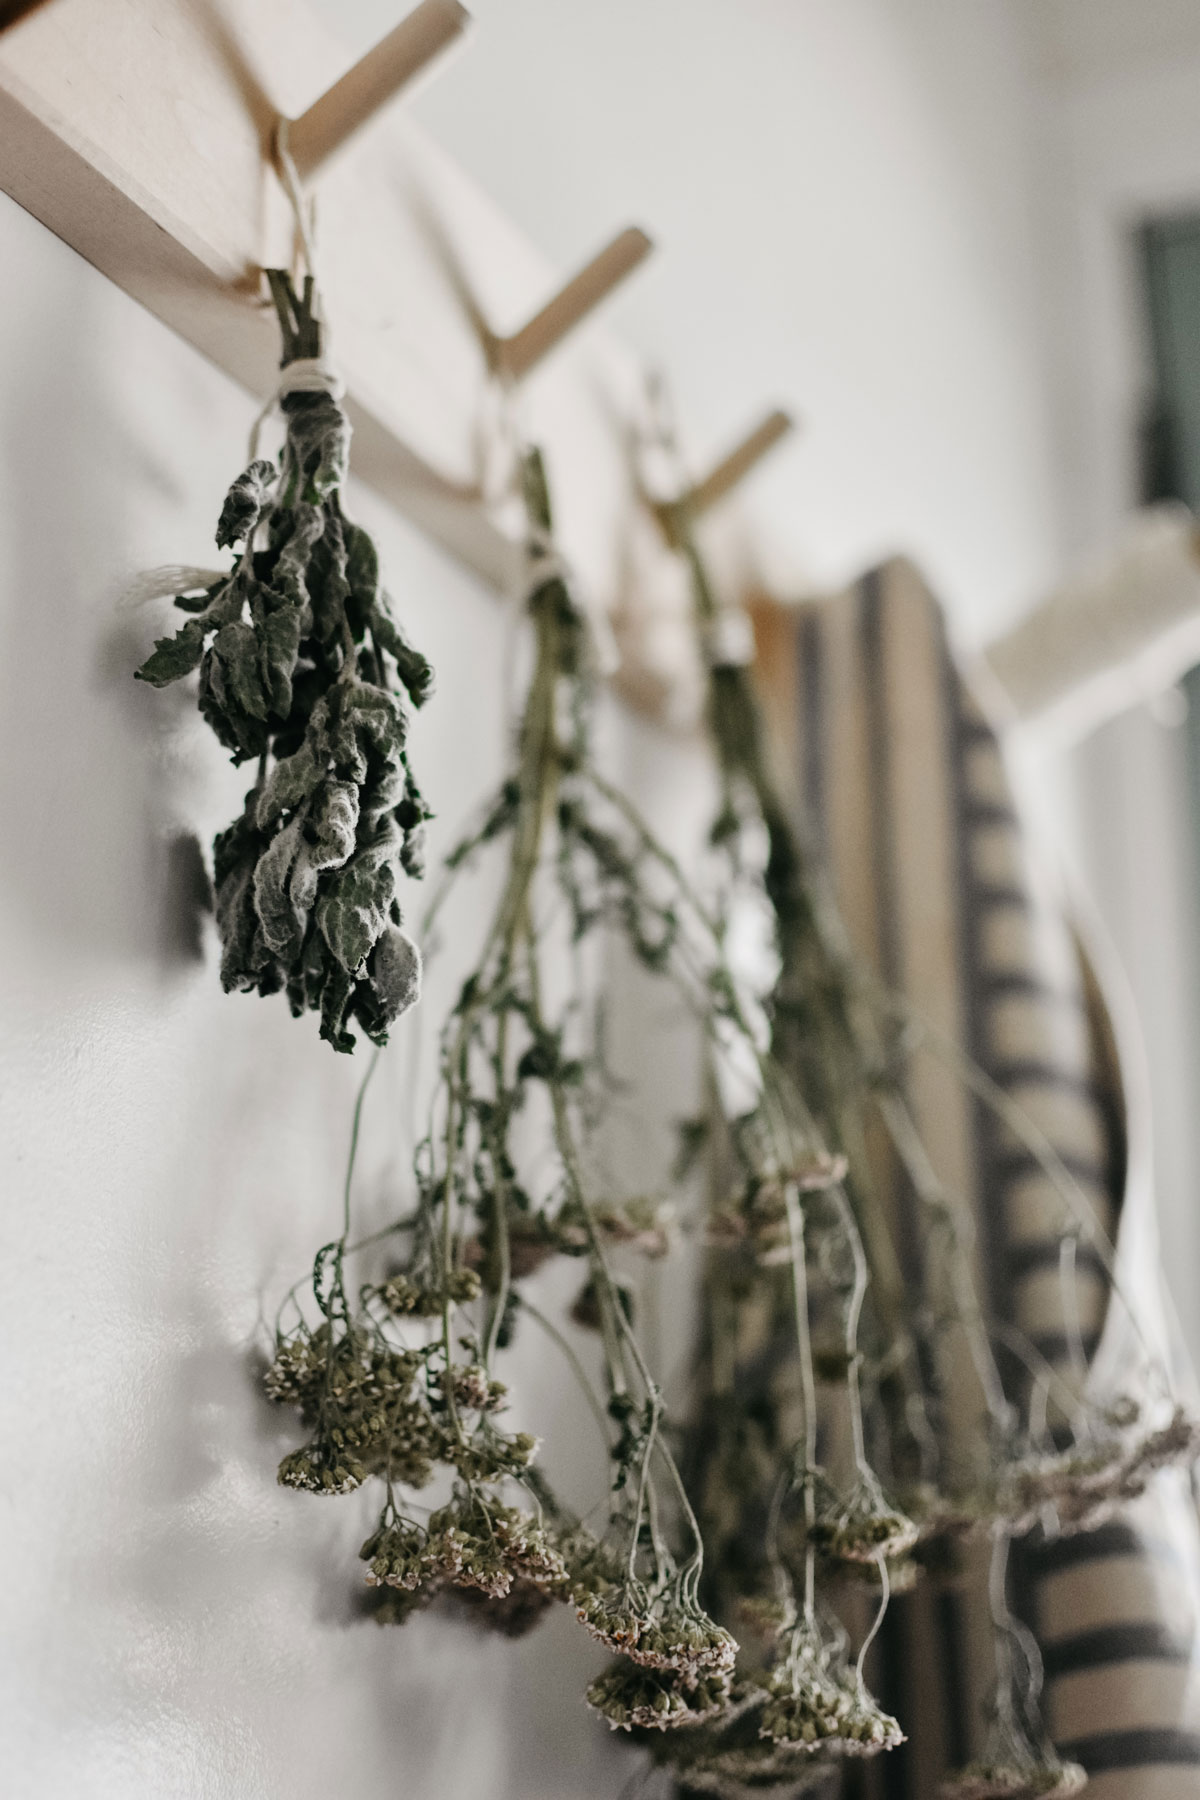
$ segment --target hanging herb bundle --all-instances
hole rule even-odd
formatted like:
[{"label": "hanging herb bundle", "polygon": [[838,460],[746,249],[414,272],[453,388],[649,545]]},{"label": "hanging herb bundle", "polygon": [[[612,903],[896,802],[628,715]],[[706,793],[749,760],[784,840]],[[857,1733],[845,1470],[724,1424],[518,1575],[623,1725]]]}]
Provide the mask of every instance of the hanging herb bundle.
[{"label": "hanging herb bundle", "polygon": [[340,1052],[354,1049],[353,1021],[377,1044],[419,993],[420,955],[402,927],[396,873],[421,874],[426,806],[408,766],[406,701],[419,708],[431,691],[431,666],[408,643],[392,614],[372,539],[342,509],[341,491],[347,475],[350,426],[320,356],[322,331],[313,277],[298,292],[284,271],[267,272],[283,339],[281,402],[287,434],[280,463],[255,459],[230,487],[217,526],[216,543],[236,554],[229,574],[176,596],[175,606],[190,616],[173,637],[162,639],[136,676],[159,688],[199,672],[199,709],[236,764],[256,760],[256,776],[241,815],[214,843],[216,913],[222,944],[221,978],[226,991],[285,992],[294,1015],[319,1011],[321,1035]]},{"label": "hanging herb bundle", "polygon": [[[1038,1717],[1041,1670],[1036,1645],[1007,1609],[1004,1579],[1008,1539],[1051,1520],[1058,1531],[1089,1529],[1142,1490],[1154,1469],[1194,1459],[1200,1444],[1197,1425],[1173,1398],[1168,1373],[1145,1347],[1144,1396],[1104,1405],[1086,1392],[1087,1367],[1077,1346],[1071,1380],[1059,1375],[1017,1331],[1005,1326],[1006,1345],[1032,1377],[1018,1393],[1005,1390],[966,1255],[961,1209],[939,1184],[905,1096],[904,1037],[914,1021],[856,967],[769,774],[753,677],[744,657],[725,653],[721,614],[683,506],[668,515],[673,539],[690,564],[698,629],[709,673],[708,717],[723,790],[712,842],[729,858],[734,893],[752,884],[767,899],[778,970],[768,1001],[772,1064],[845,1180],[812,1193],[799,1181],[787,1198],[788,1242],[775,1242],[744,1163],[745,1122],[722,1111],[687,1128],[689,1149],[708,1139],[714,1191],[706,1298],[706,1383],[686,1466],[708,1552],[705,1598],[717,1619],[741,1620],[743,1708],[660,1752],[689,1791],[738,1796],[803,1774],[779,1721],[814,1750],[843,1751],[835,1694],[848,1711],[844,1634],[831,1604],[857,1578],[884,1592],[913,1584],[925,1562],[944,1560],[966,1533],[991,1533],[997,1680],[991,1732],[982,1759],[946,1783],[947,1800],[1014,1794],[1076,1794],[1084,1771],[1057,1758]],[[1112,1260],[1084,1198],[1020,1109],[951,1046],[936,1044],[973,1093],[997,1111],[1061,1196],[1066,1224],[1060,1271],[1067,1320],[1078,1318],[1073,1247],[1081,1235],[1100,1249],[1114,1293],[1121,1297]],[[881,1127],[926,1216],[929,1292],[906,1296],[868,1151],[870,1129]],[[962,1333],[978,1379],[980,1420],[968,1437],[983,1453],[965,1457],[944,1409],[946,1361]],[[742,1343],[761,1346],[752,1391],[734,1379]],[[836,1481],[818,1459],[819,1440],[849,1472]],[[867,1445],[901,1503],[889,1501],[867,1461]]]},{"label": "hanging herb bundle", "polygon": [[[513,767],[479,827],[448,859],[452,884],[489,849],[505,856],[505,878],[478,957],[445,1026],[429,1133],[417,1158],[418,1209],[392,1239],[402,1247],[389,1276],[347,1297],[345,1236],[320,1256],[313,1286],[323,1319],[280,1334],[268,1391],[299,1406],[314,1436],[281,1466],[281,1481],[318,1492],[343,1492],[376,1475],[386,1495],[377,1529],[363,1547],[370,1582],[388,1589],[385,1617],[400,1620],[447,1589],[472,1596],[473,1616],[509,1631],[529,1624],[552,1599],[568,1600],[589,1632],[617,1654],[587,1698],[613,1726],[659,1734],[744,1713],[747,1695],[732,1682],[737,1643],[700,1605],[704,1545],[667,1439],[663,1398],[642,1350],[612,1255],[623,1247],[661,1255],[667,1244],[665,1219],[645,1196],[613,1195],[599,1171],[593,1142],[613,1088],[599,1045],[594,957],[613,933],[648,969],[678,983],[701,1021],[715,1056],[755,1067],[760,1099],[740,1122],[747,1207],[777,1250],[804,1232],[795,1194],[824,1195],[850,1253],[843,1351],[851,1368],[862,1265],[851,1218],[835,1190],[840,1168],[773,1070],[723,957],[720,934],[671,858],[595,764],[590,737],[592,685],[587,626],[552,555],[548,499],[540,457],[525,457],[534,658]],[[611,1474],[608,1524],[596,1537],[566,1515],[531,1462],[533,1440],[501,1429],[497,1359],[525,1314],[561,1337],[524,1294],[524,1280],[554,1254],[581,1259],[585,1282],[574,1314],[599,1332],[606,1388],[597,1409],[605,1430]],[[807,1761],[818,1746],[866,1755],[896,1740],[897,1728],[872,1702],[842,1640],[817,1626],[811,1604],[780,1653],[775,1688],[755,1691],[772,1744]],[[864,1501],[841,1524],[852,1554],[878,1554],[879,1509],[864,1460]],[[828,1681],[818,1729],[796,1696],[804,1658],[816,1655]],[[447,1499],[429,1515],[414,1497],[440,1472]],[[892,1532],[907,1535],[908,1522],[890,1514]]]}]

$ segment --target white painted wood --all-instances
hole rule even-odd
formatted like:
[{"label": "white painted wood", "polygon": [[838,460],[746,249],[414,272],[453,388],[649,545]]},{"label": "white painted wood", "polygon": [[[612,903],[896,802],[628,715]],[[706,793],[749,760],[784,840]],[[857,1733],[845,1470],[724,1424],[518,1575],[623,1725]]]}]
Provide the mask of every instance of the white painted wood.
[{"label": "white painted wood", "polygon": [[1183,505],[1168,504],[1146,509],[1132,516],[1116,549],[1062,584],[984,653],[983,664],[998,683],[1017,721],[1034,722],[1063,739],[1079,739],[1125,710],[1160,694],[1200,660],[1200,539],[1195,518]]}]

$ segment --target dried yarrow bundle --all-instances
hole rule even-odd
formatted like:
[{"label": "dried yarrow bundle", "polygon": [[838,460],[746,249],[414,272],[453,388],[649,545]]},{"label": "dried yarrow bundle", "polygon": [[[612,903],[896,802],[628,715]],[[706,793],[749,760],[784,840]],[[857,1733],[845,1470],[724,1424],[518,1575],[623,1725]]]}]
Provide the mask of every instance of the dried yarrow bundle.
[{"label": "dried yarrow bundle", "polygon": [[321,357],[321,327],[312,278],[298,295],[285,273],[267,272],[283,335],[281,402],[287,436],[279,465],[256,459],[232,485],[221,512],[215,541],[237,558],[228,575],[177,596],[175,604],[190,616],[174,637],[161,639],[137,676],[157,687],[199,672],[199,709],[236,764],[256,759],[258,771],[241,816],[214,840],[214,869],[222,983],[227,991],[285,992],[294,1015],[319,1011],[322,1036],[341,1052],[354,1049],[353,1021],[377,1044],[419,993],[421,959],[402,925],[396,874],[421,874],[426,807],[407,762],[408,702],[419,707],[431,691],[431,666],[408,643],[392,615],[371,536],[344,513],[340,494],[347,475],[350,427]]},{"label": "dried yarrow bundle", "polygon": [[[823,1665],[818,1619],[851,1579],[887,1595],[918,1580],[923,1563],[950,1560],[963,1533],[1087,1530],[1143,1488],[1153,1468],[1196,1457],[1198,1425],[1172,1398],[1168,1374],[1144,1345],[1144,1395],[1102,1401],[1089,1389],[1086,1363],[1061,1376],[1019,1333],[986,1320],[973,1285],[959,1206],[940,1186],[905,1097],[904,1056],[913,1021],[858,968],[770,775],[745,634],[727,631],[684,507],[666,513],[675,544],[690,564],[699,637],[709,674],[708,719],[721,781],[721,805],[712,833],[731,900],[752,892],[767,903],[778,969],[764,1004],[770,1027],[764,1098],[774,1086],[807,1124],[812,1180],[796,1165],[780,1181],[762,1177],[760,1135],[771,1104],[739,1117],[715,1080],[712,1107],[684,1131],[687,1158],[706,1149],[711,1193],[704,1360],[707,1384],[684,1465],[707,1547],[705,1602],[719,1621],[773,1617],[771,1629],[743,1630],[734,1688],[767,1691],[776,1710],[761,1709],[767,1729],[790,1720],[821,1757],[843,1754],[836,1696],[846,1691]],[[1061,1277],[1066,1318],[1076,1318],[1074,1243],[1096,1244],[1119,1296],[1111,1254],[1069,1178],[1009,1100],[950,1047],[938,1045],[969,1088],[1000,1114],[1064,1199]],[[920,1202],[927,1230],[927,1292],[907,1295],[866,1148],[882,1135]],[[744,1715],[713,1725],[688,1749],[674,1740],[659,1753],[689,1788],[736,1797],[751,1779]],[[987,1779],[1021,1764],[1023,1784],[986,1792],[1073,1793],[1082,1773],[1052,1756],[1037,1718],[1036,1682],[1025,1683],[1026,1751],[1005,1740]],[[950,1431],[944,1400],[947,1360],[965,1340],[979,1389],[979,1428],[962,1439]],[[754,1391],[729,1383],[741,1343],[758,1344]],[[781,1617],[801,1631],[784,1676],[776,1659]],[[1000,1340],[1029,1380],[1005,1387],[995,1350]],[[1015,1663],[1004,1648],[1016,1626],[997,1624],[997,1662],[1011,1688]],[[818,1438],[840,1437],[835,1469],[817,1461]],[[888,1748],[887,1726],[867,1740]]]},{"label": "dried yarrow bundle", "polygon": [[[690,1502],[664,1433],[664,1402],[636,1334],[631,1294],[613,1266],[614,1253],[661,1256],[672,1242],[672,1212],[656,1195],[612,1193],[594,1146],[615,1085],[604,1056],[595,957],[608,937],[626,943],[644,967],[684,986],[719,1056],[734,1042],[753,1057],[756,1035],[721,954],[720,937],[671,858],[595,764],[590,732],[594,678],[590,632],[553,551],[541,458],[531,451],[522,467],[529,526],[529,614],[534,656],[511,768],[477,827],[451,855],[436,906],[488,853],[503,861],[502,881],[476,958],[445,1023],[428,1133],[416,1156],[417,1210],[390,1234],[391,1268],[353,1293],[346,1287],[347,1233],[319,1257],[313,1288],[323,1321],[280,1334],[267,1391],[297,1406],[313,1437],[280,1468],[283,1482],[331,1494],[376,1478],[385,1490],[379,1524],[363,1548],[369,1586],[388,1595],[377,1617],[399,1623],[440,1594],[454,1593],[472,1617],[510,1635],[535,1622],[547,1603],[560,1599],[618,1660],[589,1688],[589,1702],[616,1729],[659,1731],[710,1722],[728,1707],[737,1642],[700,1604],[703,1549]],[[532,1463],[533,1440],[501,1430],[497,1360],[525,1317],[562,1338],[525,1295],[522,1283],[553,1255],[578,1259],[584,1282],[574,1313],[599,1334],[605,1391],[590,1397],[607,1439],[610,1470],[607,1526],[596,1537],[565,1513]],[[804,1121],[778,1092],[771,1120],[747,1121],[747,1166],[762,1189],[818,1167]],[[416,1496],[437,1479],[452,1486],[449,1501],[426,1517]],[[294,1367],[314,1372],[310,1386],[297,1385]],[[385,1394],[376,1367],[392,1372]]]}]

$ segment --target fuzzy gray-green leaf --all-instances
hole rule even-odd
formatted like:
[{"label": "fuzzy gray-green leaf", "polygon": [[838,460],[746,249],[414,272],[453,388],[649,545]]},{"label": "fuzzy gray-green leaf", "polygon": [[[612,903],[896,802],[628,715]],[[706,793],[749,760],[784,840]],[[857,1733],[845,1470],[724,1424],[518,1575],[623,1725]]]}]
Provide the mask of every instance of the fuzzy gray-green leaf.
[{"label": "fuzzy gray-green leaf", "polygon": [[372,631],[376,641],[395,661],[399,678],[408,692],[414,706],[420,707],[430,695],[433,685],[433,669],[427,659],[411,645],[390,614],[388,597],[380,591],[372,616]]},{"label": "fuzzy gray-green leaf", "polygon": [[275,764],[258,796],[256,807],[256,819],[259,826],[266,829],[283,811],[292,811],[312,794],[324,776],[324,764],[315,756],[310,739],[306,738],[298,751]]},{"label": "fuzzy gray-green leaf", "polygon": [[389,926],[376,943],[370,966],[370,975],[378,1000],[381,1016],[385,1025],[389,1025],[420,1000],[422,963],[420,954],[416,946],[403,930]]},{"label": "fuzzy gray-green leaf", "polygon": [[267,615],[259,629],[261,674],[270,710],[279,718],[286,718],[292,705],[292,679],[301,643],[302,610],[289,604]]},{"label": "fuzzy gray-green leaf", "polygon": [[[254,898],[265,941],[273,953],[288,963],[299,954],[307,926],[307,910],[304,905],[303,818],[298,814],[274,838],[258,862],[254,876]],[[315,891],[315,874],[310,882],[310,891]],[[297,886],[301,890],[299,898],[294,890]],[[293,879],[299,873],[299,883]]]},{"label": "fuzzy gray-green leaf", "polygon": [[269,493],[276,476],[275,464],[265,460],[256,460],[237,478],[228,491],[219,519],[215,540],[219,547],[228,547],[250,539],[267,506]]},{"label": "fuzzy gray-green leaf", "polygon": [[210,653],[214,667],[211,679],[214,693],[222,699],[231,701],[238,710],[252,718],[266,721],[268,708],[259,670],[259,648],[257,636],[252,626],[239,619],[223,626],[213,641]]},{"label": "fuzzy gray-green leaf", "polygon": [[173,637],[156,640],[154,651],[141,668],[135,672],[136,677],[156,687],[162,687],[182,678],[197,669],[203,655],[207,627],[201,619],[195,618],[187,621]]},{"label": "fuzzy gray-green leaf", "polygon": [[311,855],[314,866],[320,869],[335,868],[347,862],[354,852],[359,815],[359,789],[357,783],[328,779],[313,797],[308,817]]},{"label": "fuzzy gray-green leaf", "polygon": [[335,959],[348,971],[356,972],[387,925],[389,909],[395,892],[395,871],[396,835],[394,828],[391,834],[383,833],[378,841],[359,850],[351,861],[329,878],[316,908],[316,922]]},{"label": "fuzzy gray-green leaf", "polygon": [[344,483],[348,469],[349,443],[349,425],[341,406],[328,395],[301,395],[294,397],[284,410],[288,418],[290,447],[301,475],[300,499],[317,505]]}]

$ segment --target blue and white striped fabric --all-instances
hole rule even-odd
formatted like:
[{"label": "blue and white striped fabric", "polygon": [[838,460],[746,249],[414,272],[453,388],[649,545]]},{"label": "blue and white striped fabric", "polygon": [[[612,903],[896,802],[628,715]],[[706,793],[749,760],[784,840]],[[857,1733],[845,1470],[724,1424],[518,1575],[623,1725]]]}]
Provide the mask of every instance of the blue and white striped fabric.
[{"label": "blue and white striped fabric", "polygon": [[[867,575],[846,593],[796,611],[763,606],[756,619],[764,694],[776,749],[808,838],[823,854],[854,949],[944,1034],[954,1039],[1043,1132],[1120,1248],[1125,1290],[1136,1289],[1153,1332],[1161,1323],[1143,1119],[1131,1117],[1106,1005],[1062,900],[1038,870],[1016,810],[999,739],[949,655],[941,611],[914,567],[898,559]],[[1098,1531],[1014,1551],[1012,1598],[1043,1646],[1049,1729],[1062,1751],[1088,1769],[1090,1800],[1195,1800],[1200,1794],[1200,1532],[1190,1483],[1173,1471]],[[1035,1158],[944,1063],[918,1053],[908,1095],[942,1182],[966,1201],[976,1224],[976,1283],[993,1318],[1017,1326],[1051,1362],[1062,1363],[1070,1348],[1058,1267],[1063,1205]],[[874,1795],[932,1800],[941,1776],[977,1751],[992,1666],[983,1556],[951,1583],[923,1582],[889,1613],[874,1684],[882,1702],[911,1729],[910,1745],[850,1778]],[[1079,1249],[1079,1332],[1095,1370],[1119,1371],[1130,1331],[1098,1258]],[[895,1168],[883,1171],[894,1233],[914,1293],[920,1284],[922,1246],[915,1202]]]}]

